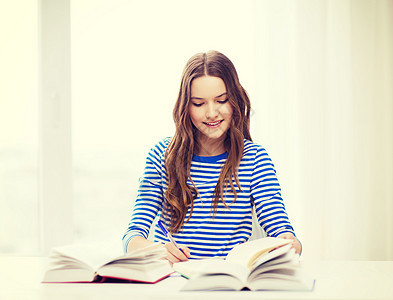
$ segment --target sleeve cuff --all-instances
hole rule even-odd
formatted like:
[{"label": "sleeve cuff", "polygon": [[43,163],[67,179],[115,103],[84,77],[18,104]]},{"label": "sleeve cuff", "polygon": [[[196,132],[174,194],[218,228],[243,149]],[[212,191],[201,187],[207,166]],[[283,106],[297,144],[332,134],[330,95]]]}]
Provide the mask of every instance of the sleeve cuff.
[{"label": "sleeve cuff", "polygon": [[276,232],[271,235],[272,237],[276,237],[281,234],[286,233],[290,233],[294,235],[296,239],[296,235],[295,232],[291,229],[286,228],[281,230],[277,232]]},{"label": "sleeve cuff", "polygon": [[133,232],[128,234],[123,237],[123,249],[124,253],[127,253],[127,250],[129,242],[133,237],[139,236],[144,237],[142,233],[137,233]]}]

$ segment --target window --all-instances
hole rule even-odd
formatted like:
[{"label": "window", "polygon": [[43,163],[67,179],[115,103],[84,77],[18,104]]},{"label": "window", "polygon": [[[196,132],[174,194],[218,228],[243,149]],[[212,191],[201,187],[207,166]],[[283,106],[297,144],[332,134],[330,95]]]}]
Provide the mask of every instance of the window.
[{"label": "window", "polygon": [[38,58],[37,49],[37,1],[2,1],[0,5],[0,38],[1,42],[0,53],[0,253],[19,254],[37,254],[39,250],[39,228],[38,179],[38,118],[37,63]]}]

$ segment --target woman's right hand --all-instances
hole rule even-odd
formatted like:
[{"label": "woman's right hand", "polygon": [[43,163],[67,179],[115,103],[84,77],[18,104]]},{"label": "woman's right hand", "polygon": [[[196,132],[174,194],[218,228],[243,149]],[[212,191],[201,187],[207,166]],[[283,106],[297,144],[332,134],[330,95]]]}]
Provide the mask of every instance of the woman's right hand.
[{"label": "woman's right hand", "polygon": [[164,244],[164,245],[167,251],[167,257],[166,257],[171,264],[183,261],[187,261],[190,256],[190,249],[186,247],[182,246],[180,247],[181,249],[180,251],[173,243],[169,242],[167,243]]},{"label": "woman's right hand", "polygon": [[[187,261],[190,256],[190,249],[182,246],[181,248],[183,252],[178,249],[173,243],[169,242],[164,244],[165,247],[167,251],[166,259],[172,264],[178,262],[183,261]],[[150,246],[155,243],[140,236],[135,236],[130,240],[127,248],[127,252],[145,247]]]}]

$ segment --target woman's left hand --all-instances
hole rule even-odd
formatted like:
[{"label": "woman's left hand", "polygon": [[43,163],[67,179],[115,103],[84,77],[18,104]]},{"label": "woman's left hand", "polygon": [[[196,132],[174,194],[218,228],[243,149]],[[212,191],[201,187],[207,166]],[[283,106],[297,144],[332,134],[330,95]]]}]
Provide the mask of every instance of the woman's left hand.
[{"label": "woman's left hand", "polygon": [[286,232],[277,236],[278,238],[289,239],[293,240],[292,247],[293,248],[294,248],[296,253],[300,255],[302,251],[302,246],[300,242],[292,233]]}]

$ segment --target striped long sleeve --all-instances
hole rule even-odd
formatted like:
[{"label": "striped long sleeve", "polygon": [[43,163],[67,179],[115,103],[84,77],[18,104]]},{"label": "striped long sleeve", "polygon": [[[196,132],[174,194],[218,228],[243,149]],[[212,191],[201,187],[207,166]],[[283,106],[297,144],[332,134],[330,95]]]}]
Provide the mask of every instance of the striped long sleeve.
[{"label": "striped long sleeve", "polygon": [[285,232],[290,232],[294,234],[294,231],[287,216],[283,200],[281,197],[281,189],[276,174],[273,163],[267,153],[262,147],[257,147],[256,152],[251,183],[251,195],[254,201],[255,208],[259,222],[262,227],[268,236],[276,236]]},{"label": "striped long sleeve", "polygon": [[[220,200],[215,217],[211,213],[211,207],[214,190],[221,170],[228,156],[226,152],[220,155],[207,157],[194,155],[191,164],[191,177],[198,190],[198,196],[194,201],[194,210],[190,219],[173,237],[178,244],[187,246],[191,251],[191,258],[224,257],[237,244],[247,241],[251,235],[252,229],[252,209],[254,205],[260,225],[269,236],[275,236],[286,231],[294,233],[286,212],[274,166],[264,148],[248,140],[244,140],[244,150],[238,171],[239,180],[241,189],[235,185],[237,193],[237,198],[234,202],[234,196],[229,187],[225,194],[225,205]],[[123,238],[124,249],[126,250],[129,240],[134,236],[138,235],[147,238],[154,220],[161,217],[163,197],[167,186],[164,162],[164,154],[171,138],[166,138],[151,149],[148,155],[144,172],[141,178],[137,197],[129,226]],[[168,241],[156,225],[154,236],[155,241],[164,243]],[[186,214],[186,220],[190,214],[190,210]],[[169,217],[162,216],[163,220]]]}]

